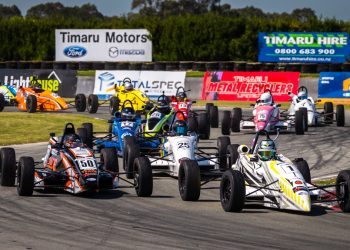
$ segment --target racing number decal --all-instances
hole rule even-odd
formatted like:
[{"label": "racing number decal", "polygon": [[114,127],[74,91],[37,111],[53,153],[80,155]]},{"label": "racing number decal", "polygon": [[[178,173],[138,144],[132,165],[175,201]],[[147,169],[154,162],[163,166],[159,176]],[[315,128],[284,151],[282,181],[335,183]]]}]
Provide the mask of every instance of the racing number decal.
[{"label": "racing number decal", "polygon": [[95,168],[96,167],[95,160],[93,159],[78,159],[77,161],[80,168],[80,169],[84,170],[85,169]]},{"label": "racing number decal", "polygon": [[161,116],[161,113],[157,111],[153,113],[152,113],[150,117],[153,118],[159,118],[160,120]]},{"label": "racing number decal", "polygon": [[179,142],[177,143],[178,149],[185,149],[190,148],[189,143],[187,142]]},{"label": "racing number decal", "polygon": [[260,113],[258,116],[258,120],[262,120],[262,121],[266,119],[266,115],[264,113]]},{"label": "racing number decal", "polygon": [[121,121],[121,125],[122,129],[124,127],[133,127],[134,123],[135,122],[127,121],[123,121],[122,123]]}]

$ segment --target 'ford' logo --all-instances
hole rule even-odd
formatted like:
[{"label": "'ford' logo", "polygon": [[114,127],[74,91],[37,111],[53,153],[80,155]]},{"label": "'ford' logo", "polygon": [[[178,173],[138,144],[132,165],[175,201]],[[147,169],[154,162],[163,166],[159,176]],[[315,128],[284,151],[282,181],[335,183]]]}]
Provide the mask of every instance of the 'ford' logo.
[{"label": "'ford' logo", "polygon": [[77,58],[85,56],[87,54],[87,50],[83,47],[79,46],[68,46],[70,47],[66,47],[63,52],[64,52],[65,55],[71,58]]}]

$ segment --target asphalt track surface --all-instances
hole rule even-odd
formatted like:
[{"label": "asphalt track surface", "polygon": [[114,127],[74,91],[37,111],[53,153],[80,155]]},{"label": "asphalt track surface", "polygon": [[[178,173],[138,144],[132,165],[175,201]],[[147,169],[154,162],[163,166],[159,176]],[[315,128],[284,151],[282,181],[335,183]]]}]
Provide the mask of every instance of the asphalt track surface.
[{"label": "asphalt track surface", "polygon": [[[0,187],[0,249],[283,249],[348,249],[350,244],[350,216],[326,207],[314,205],[311,213],[307,214],[265,208],[256,204],[247,204],[241,213],[227,213],[223,211],[219,199],[219,181],[214,182],[202,187],[200,199],[196,202],[185,202],[180,199],[176,178],[154,177],[154,186],[152,198],[137,198],[134,188],[122,187],[117,190],[92,195],[76,196],[61,192],[55,193],[34,192],[33,197],[18,197],[14,187]],[[290,158],[303,157],[310,165],[312,177],[318,177],[336,173],[340,170],[350,168],[348,159],[350,142],[349,128],[350,124],[350,115],[347,111],[345,127],[328,126],[312,128],[304,135],[297,136],[292,133],[281,134],[277,141],[279,151]],[[39,161],[45,154],[46,142],[15,147],[18,158],[23,155],[30,155]],[[254,135],[251,131],[231,134],[231,143],[250,144]],[[210,144],[216,145],[216,138],[221,134],[219,129],[212,129]],[[107,109],[102,108],[96,116],[108,119]]]}]

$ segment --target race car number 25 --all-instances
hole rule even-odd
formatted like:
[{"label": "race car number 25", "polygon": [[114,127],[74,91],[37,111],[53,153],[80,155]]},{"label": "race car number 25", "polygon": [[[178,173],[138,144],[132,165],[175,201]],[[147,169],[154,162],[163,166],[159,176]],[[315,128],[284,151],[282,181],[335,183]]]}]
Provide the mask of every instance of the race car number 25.
[{"label": "race car number 25", "polygon": [[178,149],[183,149],[190,148],[189,143],[187,142],[179,142],[177,143]]}]

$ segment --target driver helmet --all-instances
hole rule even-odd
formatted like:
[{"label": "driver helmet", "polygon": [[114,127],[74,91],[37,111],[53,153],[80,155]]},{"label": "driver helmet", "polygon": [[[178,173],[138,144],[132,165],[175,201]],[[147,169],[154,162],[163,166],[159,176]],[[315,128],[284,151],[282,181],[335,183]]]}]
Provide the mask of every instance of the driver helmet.
[{"label": "driver helmet", "polygon": [[187,97],[186,93],[184,92],[179,92],[177,95],[177,100],[180,101],[184,101]]},{"label": "driver helmet", "polygon": [[302,90],[304,91],[300,91],[298,94],[298,98],[299,100],[303,100],[307,99],[307,95],[306,91]]},{"label": "driver helmet", "polygon": [[65,135],[64,140],[63,142],[66,147],[74,148],[77,147],[82,147],[83,145],[83,144],[79,136],[75,134],[67,134],[69,135]]},{"label": "driver helmet", "polygon": [[165,100],[160,100],[162,101],[158,101],[157,104],[157,110],[162,113],[165,114],[169,113],[170,112],[170,108],[168,104]]},{"label": "driver helmet", "polygon": [[265,105],[272,105],[273,101],[272,99],[272,95],[270,93],[266,92],[267,93],[264,93],[260,96],[259,101],[260,104]]},{"label": "driver helmet", "polygon": [[173,128],[174,133],[175,131],[175,135],[185,135],[183,136],[187,135],[187,125],[186,121],[182,120],[178,120],[174,123]]},{"label": "driver helmet", "polygon": [[131,107],[124,107],[121,113],[121,117],[124,119],[128,120],[132,120],[135,119],[136,115],[136,114],[133,108]]},{"label": "driver helmet", "polygon": [[267,139],[269,140],[263,140],[259,143],[258,150],[257,152],[260,158],[264,161],[270,160],[274,158],[276,154],[276,149],[275,144],[273,140]]},{"label": "driver helmet", "polygon": [[123,81],[123,82],[125,89],[125,90],[129,91],[133,90],[133,85],[130,78],[125,78]]}]

